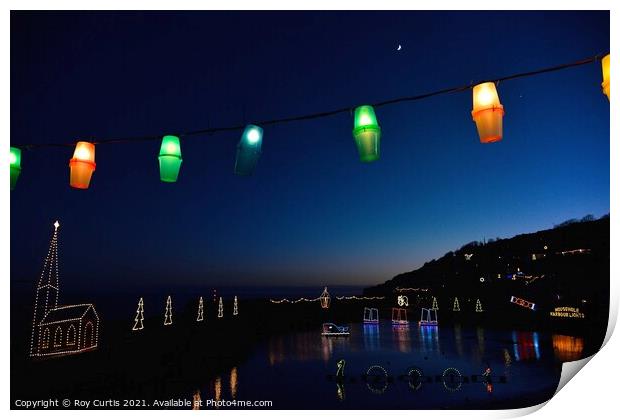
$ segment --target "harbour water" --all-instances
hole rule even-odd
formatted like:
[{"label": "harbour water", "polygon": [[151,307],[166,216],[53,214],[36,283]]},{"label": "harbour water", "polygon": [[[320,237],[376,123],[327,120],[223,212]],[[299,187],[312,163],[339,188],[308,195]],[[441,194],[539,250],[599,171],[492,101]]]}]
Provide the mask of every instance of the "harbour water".
[{"label": "harbour water", "polygon": [[[319,331],[307,331],[271,337],[257,347],[249,359],[196,390],[193,395],[205,400],[228,401],[232,399],[251,401],[263,400],[272,401],[274,409],[339,409],[456,408],[516,408],[540,403],[550,398],[556,389],[561,371],[561,362],[578,359],[584,348],[583,338],[530,331],[503,331],[459,326],[420,327],[416,323],[397,327],[387,321],[377,325],[351,324],[351,337],[322,337]],[[344,377],[336,377],[337,363],[345,360]]]}]

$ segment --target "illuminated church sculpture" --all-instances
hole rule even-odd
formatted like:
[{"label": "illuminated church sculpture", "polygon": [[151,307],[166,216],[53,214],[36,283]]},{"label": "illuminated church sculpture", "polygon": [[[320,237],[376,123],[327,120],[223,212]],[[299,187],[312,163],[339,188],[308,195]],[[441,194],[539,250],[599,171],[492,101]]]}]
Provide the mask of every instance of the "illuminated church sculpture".
[{"label": "illuminated church sculpture", "polygon": [[99,319],[93,304],[58,305],[59,286],[58,265],[58,232],[59,224],[57,220],[54,224],[54,232],[40,278],[37,285],[36,291],[30,348],[30,357],[58,356],[74,354],[96,349],[98,344]]}]

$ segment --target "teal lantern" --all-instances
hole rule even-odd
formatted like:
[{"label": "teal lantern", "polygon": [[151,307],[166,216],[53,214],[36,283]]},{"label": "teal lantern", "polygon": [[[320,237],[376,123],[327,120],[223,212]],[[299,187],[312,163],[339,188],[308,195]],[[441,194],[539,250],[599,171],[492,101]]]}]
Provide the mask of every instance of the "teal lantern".
[{"label": "teal lantern", "polygon": [[163,137],[160,150],[159,157],[160,178],[162,182],[176,182],[179,174],[182,158],[179,137],[171,135],[167,135]]},{"label": "teal lantern", "polygon": [[263,134],[263,128],[251,124],[246,126],[237,147],[237,152],[234,171],[235,175],[251,175],[254,171],[261,153],[261,149]]},{"label": "teal lantern", "polygon": [[380,151],[381,128],[379,127],[373,107],[369,105],[364,105],[355,108],[354,121],[353,136],[355,140],[360,158],[361,162],[372,162],[379,159]]},{"label": "teal lantern", "polygon": [[14,147],[10,147],[10,189],[14,190],[16,184],[19,176],[21,172],[21,149]]}]

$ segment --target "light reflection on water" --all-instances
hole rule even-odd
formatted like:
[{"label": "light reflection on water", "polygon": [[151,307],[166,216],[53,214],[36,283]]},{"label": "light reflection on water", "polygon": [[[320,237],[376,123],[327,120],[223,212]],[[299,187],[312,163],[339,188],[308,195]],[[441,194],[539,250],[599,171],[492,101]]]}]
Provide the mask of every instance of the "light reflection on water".
[{"label": "light reflection on water", "polygon": [[461,325],[459,324],[455,324],[453,328],[454,328],[455,345],[458,356],[463,356],[463,342]]},{"label": "light reflection on water", "polygon": [[193,396],[193,399],[192,410],[198,410],[200,409],[201,399],[201,395],[200,390],[196,390]]},{"label": "light reflection on water", "polygon": [[521,332],[513,331],[512,333],[514,357],[516,361],[539,360],[541,356],[540,353],[539,336],[537,332]]},{"label": "light reflection on water", "polygon": [[583,338],[577,337],[573,337],[564,335],[554,334],[552,338],[554,354],[557,359],[563,362],[575,360],[581,357],[584,347],[584,342]]},{"label": "light reflection on water", "polygon": [[395,345],[399,352],[411,352],[411,346],[410,329],[409,324],[392,324],[392,333],[394,340]]},{"label": "light reflection on water", "polygon": [[363,324],[364,349],[367,351],[372,351],[379,350],[380,346],[380,339],[379,324]]},{"label": "light reflection on water", "polygon": [[[211,399],[211,397],[214,401],[231,400],[236,400],[238,391],[238,367],[233,367],[230,371],[228,376],[228,393],[224,393],[224,381],[222,377],[218,375],[214,380],[210,382],[207,390],[206,391],[206,398]],[[192,397],[193,403],[192,410],[196,410],[208,408],[213,408],[217,409],[220,407],[216,405],[209,405],[201,398],[201,390],[197,388]]]},{"label": "light reflection on water", "polygon": [[478,353],[480,358],[484,357],[485,351],[485,338],[484,329],[481,327],[477,327],[476,330],[477,334],[478,346]]},{"label": "light reflection on water", "polygon": [[[559,374],[558,362],[578,359],[583,352],[584,342],[582,338],[523,331],[501,331],[457,325],[442,327],[421,327],[416,324],[393,326],[388,322],[377,324],[352,324],[350,337],[320,337],[320,331],[307,331],[271,338],[262,346],[258,346],[246,362],[215,379],[204,395],[212,399],[274,400],[274,408],[306,409],[311,408],[409,408],[464,407],[472,403],[483,404],[487,401],[513,401],[517,408],[520,395],[539,395],[549,397],[557,385]],[[436,380],[448,368],[456,369],[464,377],[481,376],[488,367],[495,378],[504,377],[506,382],[475,380],[447,387]],[[385,369],[391,379],[380,378],[370,384],[371,391],[381,389],[381,393],[369,391],[368,381],[362,377],[369,367],[377,364]],[[336,380],[336,362],[341,359],[346,360],[345,377]],[[413,369],[419,369],[422,381],[408,375]],[[242,392],[238,388],[240,373],[245,378]]]},{"label": "light reflection on water", "polygon": [[426,353],[433,353],[440,354],[439,335],[439,327],[435,326],[417,326],[419,333],[419,340],[420,348]]},{"label": "light reflection on water", "polygon": [[220,376],[219,376],[215,379],[214,392],[214,397],[215,401],[219,401],[221,400],[222,386],[222,381]]},{"label": "light reflection on water", "polygon": [[237,369],[238,368],[234,367],[231,369],[230,376],[230,392],[232,400],[237,398]]}]

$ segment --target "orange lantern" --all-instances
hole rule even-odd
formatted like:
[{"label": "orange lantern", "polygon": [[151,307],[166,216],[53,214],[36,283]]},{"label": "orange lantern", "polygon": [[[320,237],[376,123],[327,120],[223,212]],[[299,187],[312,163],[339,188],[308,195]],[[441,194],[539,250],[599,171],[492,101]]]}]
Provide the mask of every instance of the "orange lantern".
[{"label": "orange lantern", "polygon": [[70,186],[77,189],[87,189],[96,166],[95,161],[95,145],[89,142],[79,141],[76,146],[73,156],[69,163],[70,169]]},{"label": "orange lantern", "polygon": [[610,54],[607,54],[602,60],[602,71],[603,77],[602,88],[604,93],[610,101]]},{"label": "orange lantern", "polygon": [[494,82],[484,82],[473,87],[473,104],[472,117],[476,124],[481,143],[490,143],[500,141],[503,136],[503,124],[504,108],[500,102]]}]

